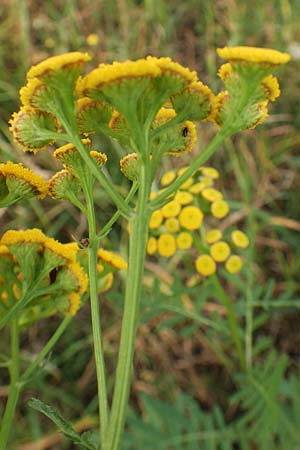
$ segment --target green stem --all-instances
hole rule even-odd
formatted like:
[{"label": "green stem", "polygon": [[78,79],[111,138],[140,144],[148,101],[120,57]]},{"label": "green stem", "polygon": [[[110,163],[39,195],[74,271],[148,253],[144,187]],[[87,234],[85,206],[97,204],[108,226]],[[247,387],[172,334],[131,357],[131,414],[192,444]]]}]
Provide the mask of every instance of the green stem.
[{"label": "green stem", "polygon": [[129,266],[127,276],[127,282],[125,296],[125,301],[117,368],[116,379],[111,414],[106,441],[102,448],[104,450],[119,450],[125,422],[130,386],[136,331],[138,318],[141,289],[148,232],[148,226],[150,214],[148,207],[148,202],[151,184],[149,164],[143,161],[141,165],[140,178],[140,186],[137,203],[136,214],[132,220],[129,248]]},{"label": "green stem", "polygon": [[19,380],[22,385],[28,382],[28,381],[34,372],[47,355],[52,349],[55,345],[66,329],[72,320],[72,317],[66,316],[60,324],[45,346],[38,355],[30,366],[26,370]]},{"label": "green stem", "polygon": [[[97,237],[98,240],[102,239],[102,238],[108,234],[113,224],[117,221],[121,214],[119,210],[117,210],[111,218],[105,225],[98,234]],[[136,193],[138,187],[138,183],[134,182],[131,187],[130,191],[125,199],[126,203],[128,204]]]},{"label": "green stem", "polygon": [[88,254],[89,276],[89,289],[91,304],[92,327],[97,380],[99,408],[99,419],[101,442],[103,442],[107,427],[109,413],[107,393],[105,367],[104,352],[103,353],[99,304],[98,294],[97,277],[97,261],[98,243],[96,231],[96,224],[93,197],[92,189],[93,179],[87,176],[87,177],[81,177],[81,181],[87,205],[87,216],[89,228],[89,243]]},{"label": "green stem", "polygon": [[116,191],[114,187],[105,176],[87,152],[85,147],[81,140],[79,135],[68,122],[62,114],[59,118],[64,127],[66,132],[69,137],[70,142],[76,147],[91,173],[100,183],[106,192],[114,202],[122,214],[126,217],[129,217],[130,209],[120,194]]},{"label": "green stem", "polygon": [[245,359],[242,348],[241,340],[239,334],[239,330],[237,318],[231,300],[227,295],[224,290],[217,276],[212,274],[211,278],[217,293],[219,299],[225,308],[226,310],[229,323],[229,326],[233,342],[235,346],[239,360],[240,365],[241,369],[245,370]]},{"label": "green stem", "polygon": [[203,152],[193,161],[185,172],[172,183],[158,196],[152,201],[150,205],[153,210],[160,208],[165,199],[172,194],[177,191],[184,182],[190,177],[194,174],[194,172],[212,156],[219,146],[229,134],[226,130],[222,128],[215,136]]},{"label": "green stem", "polygon": [[11,324],[11,355],[12,355],[10,367],[10,385],[9,394],[1,427],[0,434],[0,450],[5,450],[6,448],[9,437],[15,411],[19,396],[21,384],[19,383],[20,363],[19,336],[18,322],[18,318],[16,316]]}]

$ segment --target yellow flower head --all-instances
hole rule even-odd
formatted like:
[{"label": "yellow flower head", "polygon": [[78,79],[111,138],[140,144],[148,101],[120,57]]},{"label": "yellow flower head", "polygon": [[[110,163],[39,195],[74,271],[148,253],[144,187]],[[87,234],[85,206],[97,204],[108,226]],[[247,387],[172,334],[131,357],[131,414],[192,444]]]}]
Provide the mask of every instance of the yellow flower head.
[{"label": "yellow flower head", "polygon": [[183,137],[185,138],[184,141],[184,146],[178,150],[176,151],[168,151],[167,153],[171,155],[178,156],[182,155],[182,154],[191,152],[193,149],[195,145],[197,140],[197,136],[196,127],[194,123],[188,120],[184,122],[181,132]]},{"label": "yellow flower head", "polygon": [[75,262],[70,262],[67,266],[70,271],[75,279],[78,287],[78,289],[81,294],[87,291],[88,287],[88,277],[87,275],[79,263]]},{"label": "yellow flower head", "polygon": [[148,239],[147,246],[147,253],[150,255],[154,255],[156,253],[157,249],[157,241],[155,237],[151,237]]},{"label": "yellow flower head", "polygon": [[249,245],[249,240],[246,234],[239,230],[235,230],[231,233],[231,237],[232,241],[236,247],[245,248],[247,248]]},{"label": "yellow flower head", "polygon": [[175,180],[176,176],[174,169],[163,174],[163,176],[161,178],[160,182],[163,187],[168,185]]},{"label": "yellow flower head", "polygon": [[131,153],[123,157],[120,161],[120,169],[124,176],[130,180],[135,182],[138,178],[140,165],[139,159],[137,153]]},{"label": "yellow flower head", "polygon": [[91,34],[89,34],[86,39],[87,44],[92,47],[97,45],[99,41],[99,36],[97,34],[93,33]]},{"label": "yellow flower head", "polygon": [[226,269],[229,273],[234,274],[240,271],[242,267],[243,263],[242,259],[237,255],[231,255],[228,259],[225,264],[225,267]]},{"label": "yellow flower head", "polygon": [[180,213],[181,207],[180,203],[175,200],[172,200],[161,208],[162,215],[166,218],[175,217]]},{"label": "yellow flower head", "polygon": [[99,167],[103,167],[106,164],[107,160],[108,159],[106,154],[102,152],[94,151],[96,150],[91,150],[89,153],[92,158],[97,164]]},{"label": "yellow flower head", "polygon": [[200,121],[207,119],[212,110],[214,101],[214,95],[210,88],[199,81],[193,81],[181,92],[171,97],[172,102],[177,114],[181,114],[187,118],[187,119]]},{"label": "yellow flower head", "polygon": [[19,93],[20,95],[21,104],[27,107],[34,107],[39,108],[40,104],[39,98],[47,89],[46,85],[41,81],[37,78],[32,78],[28,81],[27,85],[21,88]]},{"label": "yellow flower head", "polygon": [[196,265],[196,269],[199,274],[205,276],[209,276],[216,272],[216,264],[214,260],[208,255],[200,255],[197,259],[195,265]]},{"label": "yellow flower head", "polygon": [[207,188],[201,191],[201,193],[202,197],[210,202],[214,202],[223,198],[223,196],[221,192],[213,188]]},{"label": "yellow flower head", "polygon": [[221,127],[223,123],[223,119],[222,115],[223,109],[226,104],[230,99],[229,93],[226,89],[225,91],[221,91],[215,98],[213,109],[211,113],[209,118],[213,123],[219,127]]},{"label": "yellow flower head", "polygon": [[65,316],[66,315],[74,316],[76,314],[80,307],[80,295],[76,292],[72,291],[71,293],[70,291],[68,298],[69,302],[69,306],[68,307],[64,312]]},{"label": "yellow flower head", "polygon": [[191,234],[187,232],[182,232],[180,233],[179,233],[176,239],[176,243],[178,248],[182,250],[186,250],[190,248],[191,248],[193,242],[193,238]]},{"label": "yellow flower head", "polygon": [[4,234],[1,239],[1,244],[8,246],[17,244],[22,243],[33,243],[44,244],[44,243],[47,238],[42,232],[41,230],[35,228],[35,229],[26,230],[22,231],[14,230],[9,230],[5,233]]},{"label": "yellow flower head", "polygon": [[78,128],[80,132],[86,135],[94,133],[98,130],[101,130],[101,126],[108,126],[112,117],[112,110],[111,106],[107,103],[103,101],[92,100],[88,97],[83,97],[78,99],[76,103],[76,111]]},{"label": "yellow flower head", "polygon": [[179,204],[184,205],[190,204],[193,200],[193,196],[190,192],[184,191],[177,191],[176,195],[174,200],[178,202]]},{"label": "yellow flower head", "polygon": [[219,178],[219,173],[215,168],[211,167],[208,167],[204,166],[199,169],[202,175],[204,175],[206,177],[210,178],[214,180]]},{"label": "yellow flower head", "polygon": [[278,65],[284,64],[290,61],[291,56],[287,53],[280,52],[272,49],[264,48],[249,47],[245,46],[241,46],[239,47],[230,47],[218,48],[217,51],[218,55],[222,58],[232,62],[240,61],[243,62],[260,64],[273,66]]},{"label": "yellow flower head", "polygon": [[91,59],[87,53],[75,52],[68,53],[52,57],[49,58],[34,66],[29,70],[27,75],[28,79],[34,78],[38,78],[42,79],[51,75],[56,72],[61,71],[71,71],[75,69],[81,69],[84,64]]},{"label": "yellow flower head", "polygon": [[218,229],[212,229],[208,231],[205,236],[205,241],[209,244],[215,243],[215,242],[219,241],[222,237],[222,232]]},{"label": "yellow flower head", "polygon": [[202,223],[203,219],[203,214],[201,210],[197,207],[195,206],[187,206],[182,209],[182,210],[179,216],[179,221],[181,226],[189,230],[195,230],[199,229]]},{"label": "yellow flower head", "polygon": [[170,233],[174,233],[180,230],[178,229],[180,228],[178,220],[174,217],[170,217],[165,220],[164,224],[168,232],[169,231]]},{"label": "yellow flower head", "polygon": [[275,101],[278,96],[279,98],[280,92],[279,84],[277,78],[272,75],[268,76],[262,80],[261,84],[265,92],[266,92],[267,100],[274,101]]},{"label": "yellow flower head", "polygon": [[150,229],[155,229],[159,228],[163,220],[163,215],[161,210],[157,210],[153,212],[150,219],[149,226]]},{"label": "yellow flower head", "polygon": [[211,256],[215,261],[219,262],[223,262],[229,257],[230,253],[230,249],[229,245],[225,242],[224,241],[220,241],[215,243],[210,247],[210,252]]},{"label": "yellow flower head", "polygon": [[128,265],[127,263],[121,256],[114,253],[110,251],[105,250],[101,247],[98,251],[98,256],[99,260],[104,262],[108,264],[114,268],[120,270],[127,269]]},{"label": "yellow flower head", "polygon": [[169,75],[174,76],[178,78],[186,84],[188,84],[197,81],[197,75],[195,71],[191,71],[187,68],[182,66],[182,65],[171,60],[171,58],[167,57],[155,58],[157,57],[148,56],[147,61],[154,63],[160,70],[162,75]]},{"label": "yellow flower head", "polygon": [[65,245],[52,238],[45,236],[44,243],[44,248],[48,250],[55,254],[57,256],[63,259],[67,262],[71,263],[76,261],[76,256],[77,252],[74,248]]},{"label": "yellow flower head", "polygon": [[225,63],[219,68],[218,75],[221,79],[223,81],[225,81],[234,74],[234,70],[231,64],[229,63]]},{"label": "yellow flower head", "polygon": [[46,181],[40,176],[36,174],[31,170],[24,167],[21,163],[15,164],[10,161],[0,165],[0,176],[6,179],[13,178],[19,180],[27,185],[31,188],[33,193],[38,194],[39,197],[42,198],[47,194],[48,189],[48,185]]},{"label": "yellow flower head", "polygon": [[36,152],[45,148],[50,144],[54,143],[54,139],[46,136],[48,132],[57,132],[58,126],[56,118],[51,114],[28,107],[21,107],[18,113],[14,113],[9,121],[10,130],[13,134],[14,140],[26,151]]},{"label": "yellow flower head", "polygon": [[128,60],[124,62],[115,62],[112,64],[100,64],[99,66],[77,82],[76,90],[79,96],[83,96],[84,95],[89,96],[92,91],[101,89],[105,85],[113,83],[120,83],[125,80],[144,78],[144,77],[149,78],[157,77],[161,72],[157,65],[150,61],[143,59],[138,59],[140,60],[132,61]]},{"label": "yellow flower head", "polygon": [[[81,160],[81,157],[78,151],[74,145],[70,143],[68,143],[58,148],[54,151],[53,156],[60,161],[65,164],[71,164],[75,157],[79,155],[79,156]],[[82,143],[88,147],[90,146],[91,142],[89,139],[82,139]]]},{"label": "yellow flower head", "polygon": [[224,218],[229,212],[229,206],[227,202],[223,200],[215,200],[211,205],[211,212],[213,216],[219,219]]},{"label": "yellow flower head", "polygon": [[158,253],[162,256],[166,257],[170,257],[174,255],[176,251],[176,241],[173,235],[166,233],[160,235],[158,239],[157,246]]},{"label": "yellow flower head", "polygon": [[68,199],[72,202],[70,195],[74,194],[75,195],[80,191],[80,185],[77,178],[67,169],[63,169],[54,174],[48,181],[48,193],[52,198],[65,200]]}]

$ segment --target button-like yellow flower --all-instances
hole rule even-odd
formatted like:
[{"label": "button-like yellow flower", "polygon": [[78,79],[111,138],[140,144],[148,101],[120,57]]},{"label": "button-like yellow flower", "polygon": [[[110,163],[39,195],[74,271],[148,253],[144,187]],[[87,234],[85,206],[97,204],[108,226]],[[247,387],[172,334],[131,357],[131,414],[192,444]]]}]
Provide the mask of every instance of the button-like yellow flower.
[{"label": "button-like yellow flower", "polygon": [[192,202],[193,200],[193,196],[191,193],[184,191],[177,191],[176,195],[174,200],[181,204],[182,205],[186,205]]},{"label": "button-like yellow flower", "polygon": [[249,244],[249,240],[246,234],[239,230],[234,230],[231,234],[231,238],[233,243],[238,247],[243,248],[247,248]]},{"label": "button-like yellow flower", "polygon": [[204,166],[205,167],[200,168],[200,172],[206,177],[213,179],[218,179],[219,177],[219,173],[216,169],[212,167],[208,167]]},{"label": "button-like yellow flower", "polygon": [[163,176],[161,178],[160,182],[162,186],[166,186],[170,184],[171,182],[175,180],[176,176],[176,175],[175,171],[171,170],[163,174]]},{"label": "button-like yellow flower", "polygon": [[179,233],[176,239],[177,247],[182,250],[186,250],[190,248],[191,248],[193,242],[193,238],[191,234],[187,232],[183,232]]},{"label": "button-like yellow flower", "polygon": [[153,212],[150,219],[149,226],[150,229],[158,229],[161,224],[163,220],[163,215],[161,211],[162,210],[157,210]]},{"label": "button-like yellow flower", "polygon": [[166,257],[170,257],[174,255],[176,251],[176,241],[173,235],[166,233],[163,234],[162,233],[158,239],[158,251],[160,255]]},{"label": "button-like yellow flower", "polygon": [[93,33],[87,36],[86,41],[89,46],[93,46],[92,47],[97,45],[99,41],[99,36],[97,34]]},{"label": "button-like yellow flower", "polygon": [[241,270],[243,263],[242,259],[237,255],[231,255],[228,259],[225,264],[225,267],[228,272],[232,274],[239,272]]},{"label": "button-like yellow flower", "polygon": [[176,217],[180,213],[181,207],[180,203],[175,200],[172,200],[161,208],[162,213],[165,218]]},{"label": "button-like yellow flower", "polygon": [[219,219],[220,219],[226,216],[229,212],[229,206],[227,202],[223,200],[215,200],[211,205],[211,212],[213,216]]},{"label": "button-like yellow flower", "polygon": [[171,218],[166,219],[164,223],[165,226],[168,232],[174,233],[178,231],[180,227],[179,224],[178,220],[174,217],[169,217]]},{"label": "button-like yellow flower", "polygon": [[156,253],[157,249],[157,241],[155,237],[151,237],[148,239],[147,248],[147,253],[150,255],[152,255]]},{"label": "button-like yellow flower", "polygon": [[202,255],[197,258],[197,259],[195,263],[197,272],[202,275],[205,276],[209,276],[216,272],[216,264],[212,257],[208,255]]},{"label": "button-like yellow flower", "polygon": [[229,245],[225,242],[224,241],[220,241],[215,243],[210,247],[210,253],[213,259],[218,262],[223,262],[229,257],[230,253],[230,249]]},{"label": "button-like yellow flower", "polygon": [[207,188],[201,191],[201,193],[202,197],[210,202],[214,202],[223,198],[223,196],[221,192],[213,188]]},{"label": "button-like yellow flower", "polygon": [[212,229],[208,231],[205,236],[205,239],[208,244],[210,244],[214,243],[218,241],[222,238],[222,232],[218,229]]},{"label": "button-like yellow flower", "polygon": [[181,226],[189,230],[194,230],[199,229],[202,223],[203,219],[203,214],[201,210],[197,207],[195,206],[187,206],[182,209],[182,210],[179,216],[179,222]]}]

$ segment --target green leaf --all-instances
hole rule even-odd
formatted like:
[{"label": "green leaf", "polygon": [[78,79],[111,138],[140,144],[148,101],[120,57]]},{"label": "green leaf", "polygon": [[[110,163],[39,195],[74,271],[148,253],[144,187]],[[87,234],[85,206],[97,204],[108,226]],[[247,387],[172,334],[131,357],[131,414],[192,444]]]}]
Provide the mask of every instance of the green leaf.
[{"label": "green leaf", "polygon": [[86,438],[82,438],[79,433],[76,432],[70,423],[61,416],[55,409],[36,398],[32,398],[28,403],[30,407],[40,412],[49,418],[58,428],[60,433],[62,433],[65,437],[69,439],[81,449],[84,450],[96,450],[98,446],[94,446],[91,441],[89,442]]}]

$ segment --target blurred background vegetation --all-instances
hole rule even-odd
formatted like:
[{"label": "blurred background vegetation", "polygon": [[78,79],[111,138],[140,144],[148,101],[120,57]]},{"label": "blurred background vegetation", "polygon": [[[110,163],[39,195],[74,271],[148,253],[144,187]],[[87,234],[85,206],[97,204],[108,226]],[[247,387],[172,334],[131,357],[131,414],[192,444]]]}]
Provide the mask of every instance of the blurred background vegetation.
[{"label": "blurred background vegetation", "polygon": [[[193,266],[176,260],[149,260],[146,267],[145,292],[138,338],[130,412],[124,450],[154,449],[189,450],[203,449],[272,450],[295,450],[300,448],[299,379],[300,335],[299,331],[300,227],[299,176],[300,114],[300,9],[297,0],[248,1],[244,0],[171,0],[118,0],[114,2],[106,0],[1,0],[0,5],[0,143],[1,161],[20,161],[49,178],[59,165],[50,158],[51,148],[35,156],[25,154],[14,145],[7,123],[10,115],[19,108],[19,88],[25,84],[26,72],[30,66],[50,56],[70,51],[88,51],[93,57],[90,68],[102,62],[139,58],[147,55],[168,56],[198,72],[199,78],[217,92],[222,88],[216,72],[221,63],[214,49],[228,45],[244,45],[274,48],[292,53],[292,62],[278,74],[282,95],[271,109],[269,119],[255,130],[243,132],[227,142],[209,163],[221,171],[220,187],[231,201],[232,214],[229,219],[247,233],[252,243],[247,254],[247,265],[239,277],[223,279],[225,290],[234,303],[241,325],[240,333],[245,339],[246,301],[255,305],[254,372],[247,376],[241,372],[231,342],[225,338],[228,325],[222,308],[205,282],[200,299],[200,287],[186,286],[185,281],[193,275]],[[96,388],[88,305],[84,305],[44,367],[24,394],[15,423],[12,450],[75,449],[69,442],[64,442],[51,423],[25,404],[34,395],[55,406],[82,431],[93,428],[97,411]],[[38,201],[34,199],[0,211],[1,229],[37,227],[64,242],[86,237],[86,221],[73,206],[49,199]],[[104,341],[111,387],[118,341],[124,280],[120,277],[113,290],[102,299],[103,309]],[[37,353],[60,321],[58,317],[34,325],[23,337],[24,361]],[[108,172],[123,192],[129,187],[119,172],[119,160],[124,151],[115,143],[99,137],[99,150],[109,154]],[[107,237],[106,247],[123,252],[127,242],[125,224],[120,223]],[[99,223],[104,224],[114,211],[100,187],[95,193]],[[200,151],[215,133],[215,127],[205,124],[200,126],[196,152]],[[167,162],[164,169],[188,164],[190,155]],[[201,315],[221,324],[222,330],[204,325],[199,319]],[[4,372],[1,376],[0,399],[4,401],[7,395],[6,376]]]}]

